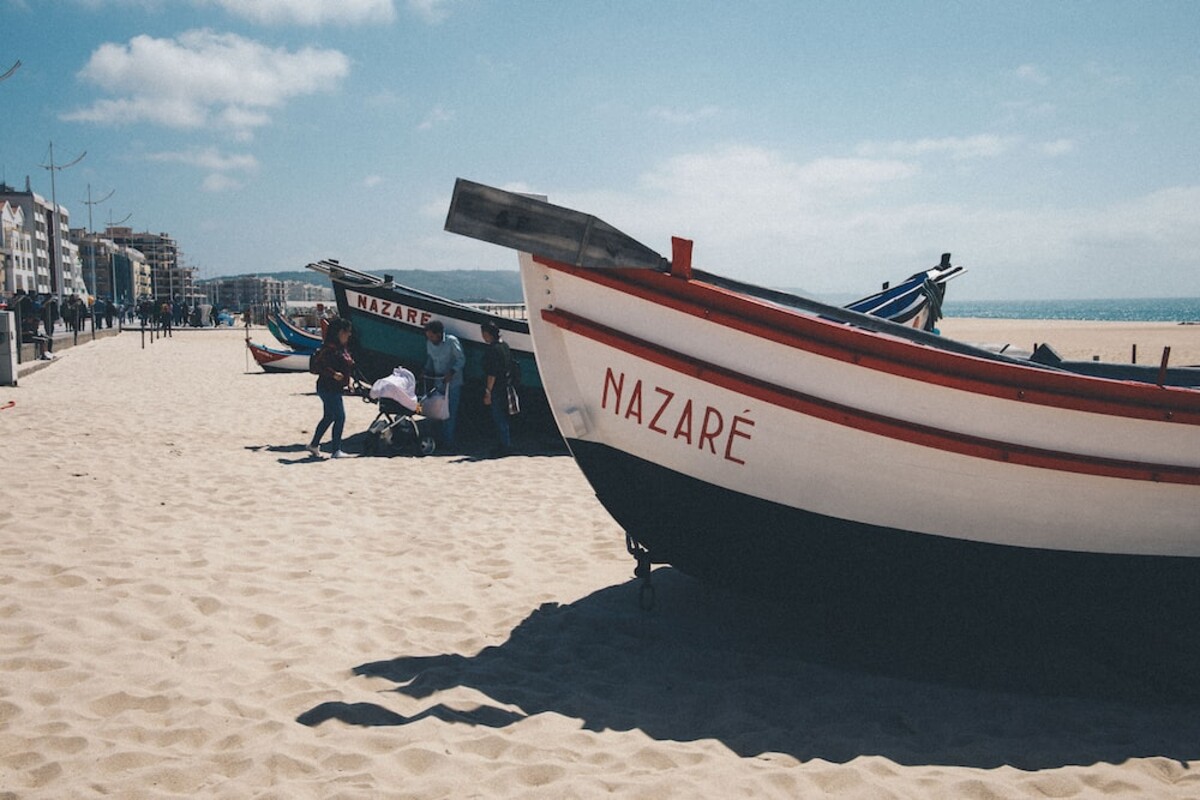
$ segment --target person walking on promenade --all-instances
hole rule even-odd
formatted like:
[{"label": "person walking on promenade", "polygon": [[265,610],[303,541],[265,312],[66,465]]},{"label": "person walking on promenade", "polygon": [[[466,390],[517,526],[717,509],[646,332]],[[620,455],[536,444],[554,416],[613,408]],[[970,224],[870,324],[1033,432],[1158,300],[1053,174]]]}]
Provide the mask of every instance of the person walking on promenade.
[{"label": "person walking on promenade", "polygon": [[508,391],[512,366],[512,355],[508,344],[502,340],[499,327],[489,321],[481,324],[481,335],[487,345],[483,358],[483,368],[485,379],[483,402],[489,408],[499,441],[491,453],[498,456],[511,453],[511,442],[508,400]]},{"label": "person walking on promenade", "polygon": [[53,339],[55,327],[60,314],[58,299],[51,295],[47,295],[41,307],[42,320],[45,330],[45,334],[47,341],[47,350],[52,351],[53,347]]},{"label": "person walking on promenade", "polygon": [[351,335],[350,321],[338,318],[330,323],[323,343],[316,353],[311,356],[310,371],[317,374],[316,390],[323,403],[323,415],[314,432],[312,439],[306,448],[313,458],[321,458],[319,446],[322,437],[332,425],[332,458],[341,458],[348,455],[340,449],[345,419],[343,392],[349,381],[355,365],[347,346]]},{"label": "person walking on promenade", "polygon": [[456,417],[464,379],[465,355],[458,337],[445,332],[444,324],[439,320],[431,320],[424,327],[427,355],[424,371],[425,376],[439,379],[447,396],[449,417],[441,422],[441,446],[448,452],[453,452],[455,440]]}]

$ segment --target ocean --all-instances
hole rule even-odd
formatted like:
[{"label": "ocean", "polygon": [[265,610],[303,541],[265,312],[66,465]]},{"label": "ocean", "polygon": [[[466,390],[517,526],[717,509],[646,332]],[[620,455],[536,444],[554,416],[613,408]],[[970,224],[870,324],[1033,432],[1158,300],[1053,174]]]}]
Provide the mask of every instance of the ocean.
[{"label": "ocean", "polygon": [[953,299],[953,291],[944,304],[943,311],[946,317],[1018,319],[1048,319],[1110,321],[1179,322],[1200,323],[1200,298],[1056,300],[961,301]]}]

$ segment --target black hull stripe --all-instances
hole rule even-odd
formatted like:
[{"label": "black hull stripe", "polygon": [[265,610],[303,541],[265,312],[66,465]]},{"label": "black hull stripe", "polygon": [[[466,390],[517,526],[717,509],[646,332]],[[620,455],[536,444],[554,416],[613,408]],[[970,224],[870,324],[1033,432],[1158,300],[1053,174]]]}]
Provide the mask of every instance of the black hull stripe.
[{"label": "black hull stripe", "polygon": [[1170,556],[1120,555],[1007,546],[919,533],[834,518],[747,496],[685,475],[602,444],[568,438],[567,443],[602,504],[624,531],[649,550],[654,563],[669,563],[698,578],[754,589],[818,588],[832,584],[852,584],[855,591],[895,587],[897,582],[941,589],[955,583],[973,592],[1021,592],[1035,585],[1069,593],[1085,585],[1115,597],[1124,588],[1165,585],[1169,579],[1185,586],[1200,587],[1200,559]]}]

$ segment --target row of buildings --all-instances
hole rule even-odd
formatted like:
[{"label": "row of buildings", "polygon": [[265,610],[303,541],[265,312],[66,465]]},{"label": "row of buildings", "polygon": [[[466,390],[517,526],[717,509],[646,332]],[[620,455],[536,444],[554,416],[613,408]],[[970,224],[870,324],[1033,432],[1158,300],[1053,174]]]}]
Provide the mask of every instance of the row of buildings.
[{"label": "row of buildings", "polygon": [[251,306],[283,306],[288,301],[322,302],[332,300],[332,289],[306,283],[259,277],[242,277],[197,281],[194,268],[182,265],[178,243],[166,233],[135,232],[130,227],[108,226],[102,233],[71,227],[68,209],[50,202],[33,191],[28,177],[23,191],[0,182],[0,294],[7,297],[19,290],[34,294],[55,296],[84,295],[127,303],[153,298],[156,302],[210,303],[221,307],[239,309]]},{"label": "row of buildings", "polygon": [[27,177],[24,191],[0,182],[0,289],[6,296],[22,290],[28,293],[53,295],[60,298],[75,294],[114,299],[124,303],[149,298],[161,301],[180,300],[192,303],[197,299],[193,269],[182,265],[178,246],[174,239],[165,233],[135,232],[130,228],[110,226],[100,233],[71,227],[68,209],[60,204],[56,205],[33,191]]},{"label": "row of buildings", "polygon": [[198,288],[214,305],[238,309],[254,306],[282,307],[300,305],[314,306],[319,303],[332,303],[334,297],[332,288],[299,281],[282,281],[274,278],[254,276],[240,276],[203,280],[197,283]]}]

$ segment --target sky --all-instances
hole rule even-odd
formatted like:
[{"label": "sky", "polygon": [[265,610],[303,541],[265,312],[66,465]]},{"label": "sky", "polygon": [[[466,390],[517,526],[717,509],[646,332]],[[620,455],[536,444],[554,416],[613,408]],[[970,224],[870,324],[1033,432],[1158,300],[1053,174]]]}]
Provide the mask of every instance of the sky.
[{"label": "sky", "polygon": [[863,295],[937,263],[944,251],[969,270],[950,287],[959,299],[1198,297],[1200,284],[1200,2],[959,1],[955,2],[567,0],[0,0],[0,75],[19,60],[21,66],[0,85],[0,180],[52,197],[70,210],[72,226],[102,229],[109,221],[173,237],[200,277],[297,269],[324,257],[361,269],[516,269],[514,252],[444,232],[443,227],[455,178],[546,195],[551,202],[595,215],[667,256],[672,235],[693,239],[696,267],[755,283],[818,294]]}]

